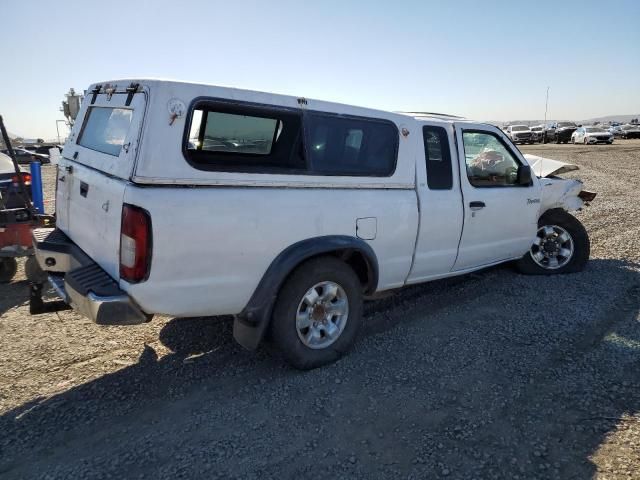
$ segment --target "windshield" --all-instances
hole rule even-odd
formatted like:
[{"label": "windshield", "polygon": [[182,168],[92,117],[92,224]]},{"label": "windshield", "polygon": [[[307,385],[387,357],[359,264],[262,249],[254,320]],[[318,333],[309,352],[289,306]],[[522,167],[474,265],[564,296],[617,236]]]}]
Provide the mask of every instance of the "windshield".
[{"label": "windshield", "polygon": [[585,129],[587,133],[596,133],[601,132],[599,133],[604,133],[604,131],[602,128],[598,127],[586,127]]},{"label": "windshield", "polygon": [[528,131],[529,129],[528,127],[524,126],[513,126],[512,129],[512,131]]},{"label": "windshield", "polygon": [[571,122],[559,122],[558,125],[558,127],[577,127],[577,125],[575,123]]},{"label": "windshield", "polygon": [[542,129],[542,127],[532,127],[531,130],[534,131],[541,131]]}]

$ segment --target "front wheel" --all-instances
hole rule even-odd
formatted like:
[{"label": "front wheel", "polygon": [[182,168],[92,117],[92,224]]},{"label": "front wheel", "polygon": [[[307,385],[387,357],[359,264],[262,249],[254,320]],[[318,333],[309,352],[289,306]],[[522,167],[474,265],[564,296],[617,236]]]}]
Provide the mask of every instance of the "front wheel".
[{"label": "front wheel", "polygon": [[589,258],[590,252],[590,243],[588,234],[580,221],[565,211],[558,208],[547,212],[541,216],[538,222],[538,230],[530,250],[517,263],[518,269],[524,274],[547,275],[569,273],[575,273],[583,270]]},{"label": "front wheel", "polygon": [[272,318],[271,331],[274,342],[288,362],[298,369],[307,370],[336,361],[351,347],[355,340],[360,326],[362,313],[362,286],[357,275],[346,263],[332,256],[323,256],[308,261],[298,267],[285,283],[278,295]]}]

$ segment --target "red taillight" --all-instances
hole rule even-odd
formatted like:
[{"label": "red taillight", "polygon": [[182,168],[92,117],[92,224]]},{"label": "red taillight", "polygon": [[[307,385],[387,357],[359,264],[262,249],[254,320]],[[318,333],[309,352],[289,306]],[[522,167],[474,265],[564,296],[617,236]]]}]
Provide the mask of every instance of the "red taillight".
[{"label": "red taillight", "polygon": [[134,283],[146,280],[151,265],[152,239],[151,221],[149,213],[142,208],[127,204],[123,204],[122,213],[120,247],[120,277],[124,280]]},{"label": "red taillight", "polygon": [[[27,173],[22,173],[22,177],[25,185],[27,186],[31,185],[31,175]],[[19,184],[19,179],[17,175],[14,175],[12,178],[13,186],[18,188]]]}]

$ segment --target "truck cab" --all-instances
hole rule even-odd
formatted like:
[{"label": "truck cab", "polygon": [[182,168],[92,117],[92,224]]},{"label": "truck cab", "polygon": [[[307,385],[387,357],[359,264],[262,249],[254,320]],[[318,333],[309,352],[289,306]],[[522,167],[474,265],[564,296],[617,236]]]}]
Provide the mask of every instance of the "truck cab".
[{"label": "truck cab", "polygon": [[97,323],[125,325],[149,321],[155,313],[179,317],[234,314],[234,338],[246,348],[256,349],[268,330],[293,366],[312,369],[339,358],[353,343],[360,327],[364,295],[472,271],[514,260],[522,272],[546,275],[580,271],[589,257],[588,236],[578,221],[567,212],[581,208],[585,196],[579,181],[546,177],[541,168],[553,160],[525,158],[504,132],[494,126],[441,115],[393,113],[291,96],[188,83],[138,79],[103,82],[90,86],[57,168],[56,229],[34,231],[35,255],[62,299]]}]

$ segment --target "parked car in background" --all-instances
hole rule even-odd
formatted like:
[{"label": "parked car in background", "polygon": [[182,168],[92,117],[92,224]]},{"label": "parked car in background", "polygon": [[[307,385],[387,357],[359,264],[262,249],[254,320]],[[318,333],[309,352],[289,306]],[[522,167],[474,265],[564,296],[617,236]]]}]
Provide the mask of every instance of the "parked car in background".
[{"label": "parked car in background", "polygon": [[572,133],[571,140],[572,144],[581,143],[588,144],[605,143],[612,144],[615,136],[603,128],[598,126],[588,126],[586,127],[579,127],[576,131]]},{"label": "parked car in background", "polygon": [[512,125],[507,128],[506,133],[511,140],[514,144],[521,143],[521,144],[528,143],[534,143],[534,138],[533,133],[528,126],[524,125]]},{"label": "parked car in background", "polygon": [[620,137],[626,139],[640,138],[640,125],[634,124],[628,124],[620,127]]},{"label": "parked car in background", "polygon": [[555,141],[555,143],[568,143],[571,139],[573,133],[577,130],[578,126],[573,122],[553,122],[548,124],[545,130],[547,138],[547,141]]},{"label": "parked car in background", "polygon": [[58,148],[59,150],[59,147],[55,145],[40,145],[42,146],[32,147],[26,147],[26,149],[32,152],[39,154],[44,155],[48,158],[49,156],[49,152],[51,148]]},{"label": "parked car in background", "polygon": [[617,125],[613,125],[608,128],[608,130],[609,132],[615,136],[613,137],[621,137],[622,135],[622,131],[621,126]]},{"label": "parked car in background", "polygon": [[532,132],[533,136],[533,140],[536,142],[542,142],[543,140],[544,129],[544,125],[538,125],[530,128]]},{"label": "parked car in background", "polygon": [[[12,159],[7,155],[0,153],[0,209],[4,208],[9,209],[24,207],[25,203],[23,198],[18,176],[16,174]],[[27,190],[28,200],[31,201],[31,191],[30,187],[31,183],[31,175],[24,168],[20,167],[21,174]]]},{"label": "parked car in background", "polygon": [[[50,163],[49,157],[48,155],[44,155],[30,151],[24,148],[13,148],[14,153],[16,157],[17,162],[21,164],[28,164],[34,161],[38,161],[43,164],[47,164]],[[10,155],[7,149],[1,150],[6,155]]]}]

